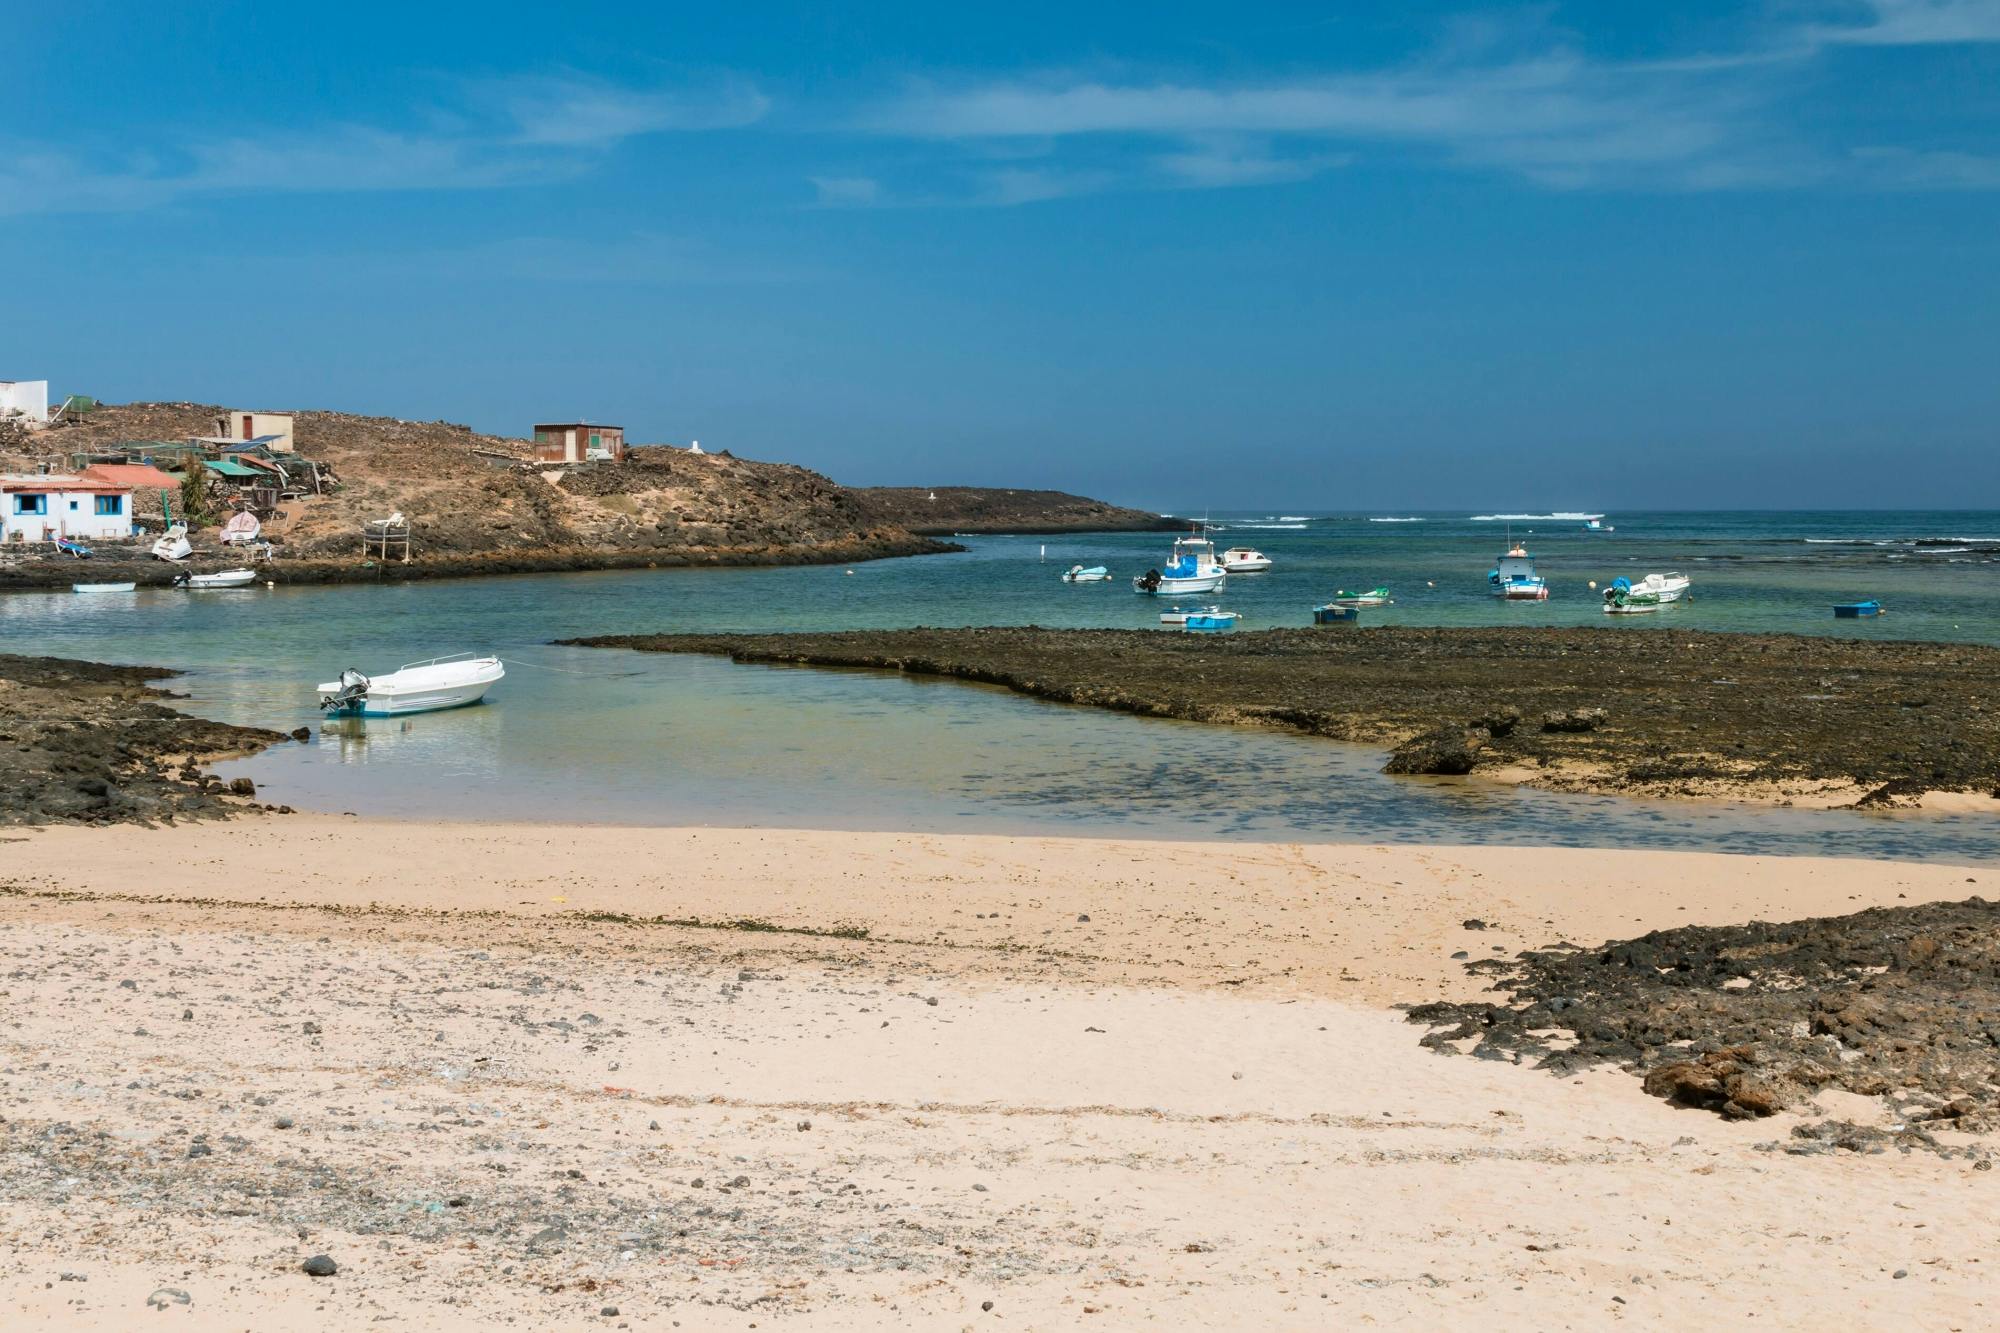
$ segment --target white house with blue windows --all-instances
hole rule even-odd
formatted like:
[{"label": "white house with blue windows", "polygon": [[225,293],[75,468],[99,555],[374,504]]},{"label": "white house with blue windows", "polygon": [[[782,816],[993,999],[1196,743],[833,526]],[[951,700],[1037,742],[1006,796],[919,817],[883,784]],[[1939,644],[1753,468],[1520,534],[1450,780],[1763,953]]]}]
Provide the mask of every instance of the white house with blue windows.
[{"label": "white house with blue windows", "polygon": [[0,532],[7,543],[49,542],[61,538],[76,540],[121,540],[133,536],[132,488],[72,475],[0,475]]}]

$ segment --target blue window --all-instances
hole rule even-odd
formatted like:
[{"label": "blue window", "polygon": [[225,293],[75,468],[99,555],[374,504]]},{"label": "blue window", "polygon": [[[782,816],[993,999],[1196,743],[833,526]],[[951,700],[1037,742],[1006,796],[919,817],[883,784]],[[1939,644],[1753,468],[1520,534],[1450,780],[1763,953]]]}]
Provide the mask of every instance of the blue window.
[{"label": "blue window", "polygon": [[116,495],[102,495],[95,498],[95,513],[99,516],[109,516],[114,517],[123,515],[124,496]]},{"label": "blue window", "polygon": [[46,514],[46,496],[41,494],[16,494],[14,512],[18,515],[39,515]]}]

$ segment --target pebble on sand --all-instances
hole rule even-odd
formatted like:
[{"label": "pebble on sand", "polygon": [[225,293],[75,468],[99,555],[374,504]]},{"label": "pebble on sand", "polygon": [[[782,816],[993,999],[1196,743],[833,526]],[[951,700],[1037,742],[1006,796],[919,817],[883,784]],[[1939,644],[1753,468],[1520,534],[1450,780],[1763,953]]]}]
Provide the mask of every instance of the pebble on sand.
[{"label": "pebble on sand", "polygon": [[329,1277],[337,1274],[338,1266],[332,1258],[325,1254],[318,1254],[308,1258],[301,1263],[301,1270],[312,1277]]}]

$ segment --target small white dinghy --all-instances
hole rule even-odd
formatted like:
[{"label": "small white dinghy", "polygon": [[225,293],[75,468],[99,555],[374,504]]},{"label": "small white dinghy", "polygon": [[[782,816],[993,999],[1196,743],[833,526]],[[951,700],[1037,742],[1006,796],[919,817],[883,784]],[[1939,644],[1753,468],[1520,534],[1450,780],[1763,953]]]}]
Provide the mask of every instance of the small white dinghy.
[{"label": "small white dinghy", "polygon": [[479,703],[489,688],[504,677],[504,668],[499,658],[462,653],[404,665],[394,672],[371,677],[353,668],[342,672],[338,680],[318,685],[321,707],[331,715],[385,716],[450,709]]},{"label": "small white dinghy", "polygon": [[250,584],[255,578],[255,571],[245,568],[202,574],[183,574],[176,577],[174,586],[192,589],[208,589],[242,587]]},{"label": "small white dinghy", "polygon": [[109,582],[105,583],[72,583],[73,593],[114,593],[131,592],[136,590],[136,582]]},{"label": "small white dinghy", "polygon": [[1244,573],[1268,571],[1272,566],[1272,560],[1259,551],[1246,547],[1235,547],[1223,552],[1219,561],[1228,573]]},{"label": "small white dinghy", "polygon": [[1080,565],[1075,565],[1061,575],[1062,581],[1069,583],[1108,582],[1112,577],[1107,568],[1101,565],[1087,568]]}]

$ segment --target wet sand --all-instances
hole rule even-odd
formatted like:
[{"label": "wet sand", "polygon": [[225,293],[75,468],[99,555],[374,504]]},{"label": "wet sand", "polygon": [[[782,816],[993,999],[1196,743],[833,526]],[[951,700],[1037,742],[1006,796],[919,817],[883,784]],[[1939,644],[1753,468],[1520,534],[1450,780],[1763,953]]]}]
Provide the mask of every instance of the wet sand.
[{"label": "wet sand", "polygon": [[[0,1306],[13,1326],[530,1327],[1312,1327],[1360,1323],[1550,1328],[1685,1318],[1973,1328],[1987,1321],[1993,1174],[1933,1153],[1789,1157],[1790,1113],[1745,1123],[1668,1105],[1610,1069],[1567,1075],[1425,1051],[1393,1003],[1479,996],[1460,959],[1701,922],[1796,917],[1967,897],[1990,875],[1981,868],[1676,853],[1203,844],[845,833],[434,825],[303,816],[170,828],[54,828],[11,834],[1,915]],[[1831,1092],[1823,1110],[1865,1120],[1869,1100]],[[297,1264],[321,1252],[341,1271],[315,1280]]]}]

